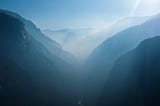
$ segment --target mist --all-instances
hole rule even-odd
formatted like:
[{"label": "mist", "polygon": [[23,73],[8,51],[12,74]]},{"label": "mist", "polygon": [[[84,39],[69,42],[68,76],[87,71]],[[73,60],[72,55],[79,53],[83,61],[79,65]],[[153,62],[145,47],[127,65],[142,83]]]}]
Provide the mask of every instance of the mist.
[{"label": "mist", "polygon": [[4,106],[85,106],[149,106],[160,105],[159,101],[160,95],[160,71],[160,29],[160,4],[159,0],[104,0],[55,0],[51,1],[37,0],[15,0],[11,1],[7,0],[0,0],[0,75],[0,105]]}]

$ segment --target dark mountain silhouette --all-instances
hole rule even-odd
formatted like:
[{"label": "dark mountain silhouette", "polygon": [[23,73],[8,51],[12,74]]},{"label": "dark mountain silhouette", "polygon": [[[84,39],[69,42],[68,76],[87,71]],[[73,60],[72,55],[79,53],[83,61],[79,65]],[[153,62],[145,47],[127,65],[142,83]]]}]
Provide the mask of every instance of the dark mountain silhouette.
[{"label": "dark mountain silhouette", "polygon": [[[110,74],[110,71],[113,65],[117,58],[118,58],[122,55],[135,48],[140,44],[140,42],[148,38],[154,37],[160,35],[160,29],[159,31],[160,23],[160,15],[157,15],[152,17],[141,25],[137,25],[122,31],[119,33],[108,39],[98,46],[92,53],[89,57],[87,61],[87,66],[85,67],[89,67],[88,71],[86,71],[87,75],[86,76],[85,85],[88,90],[90,93],[89,95],[93,95],[91,96],[90,96],[86,99],[92,99],[89,101],[94,102],[99,98],[99,94],[107,78]],[[91,90],[89,89],[94,88]],[[89,85],[88,87],[86,86]],[[94,95],[94,100],[93,98]]]},{"label": "dark mountain silhouette", "polygon": [[[28,106],[52,106],[50,105],[57,106],[64,106],[69,105],[71,106],[77,104],[76,95],[76,75],[74,71],[74,67],[63,58],[61,57],[65,52],[60,48],[58,44],[51,40],[46,37],[44,37],[40,30],[32,28],[32,27],[36,26],[31,23],[32,22],[26,21],[33,25],[26,25],[22,19],[23,18],[18,18],[14,16],[7,11],[1,10],[0,13],[0,51],[1,49],[0,58],[0,105],[5,106],[5,105]],[[32,30],[33,31],[29,31],[29,29]]]},{"label": "dark mountain silhouette", "polygon": [[90,54],[89,61],[95,63],[97,65],[99,62],[99,65],[104,67],[107,68],[104,66],[110,66],[109,69],[111,68],[115,60],[120,56],[133,49],[138,45],[141,44],[139,43],[145,39],[160,35],[159,26],[160,28],[160,15],[156,15],[149,19],[144,23],[140,25],[137,25],[122,31],[119,33],[110,38],[105,41],[95,49],[91,55]]},{"label": "dark mountain silhouette", "polygon": [[74,57],[74,56],[67,52],[63,50],[60,44],[59,44],[55,41],[47,37],[43,34],[39,28],[38,28],[29,20],[24,19],[24,18],[17,14],[10,11],[5,10],[1,9],[0,8],[0,13],[4,13],[9,15],[18,19],[22,22],[23,22],[25,29],[32,37],[38,41],[47,48],[49,52],[55,55],[65,61],[71,64],[74,64],[76,60]]},{"label": "dark mountain silhouette", "polygon": [[97,106],[148,106],[155,106],[160,105],[159,99],[160,97],[160,69],[160,37],[156,37],[149,39],[145,40],[135,49],[120,57],[115,63],[108,79],[104,88],[104,90]]}]

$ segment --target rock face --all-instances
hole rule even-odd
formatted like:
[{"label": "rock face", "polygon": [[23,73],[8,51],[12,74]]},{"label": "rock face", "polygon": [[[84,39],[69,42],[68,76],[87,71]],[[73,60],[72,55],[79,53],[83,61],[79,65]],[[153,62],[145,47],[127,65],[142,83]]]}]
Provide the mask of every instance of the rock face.
[{"label": "rock face", "polygon": [[[76,82],[76,77],[71,64],[60,57],[61,56],[56,53],[58,49],[60,53],[65,54],[65,52],[57,46],[59,45],[53,41],[46,38],[38,31],[33,30],[34,34],[29,31],[29,28],[32,29],[31,27],[26,25],[22,19],[16,17],[11,14],[7,11],[1,10],[0,13],[0,47],[1,51],[0,56],[0,105],[19,105],[23,106],[25,105],[34,106],[39,105],[37,106],[42,106],[59,105],[64,106],[68,105],[72,106],[77,101],[75,96],[76,92],[75,84]],[[53,48],[53,50],[48,49],[47,47]]]},{"label": "rock face", "polygon": [[[107,79],[110,74],[112,67],[115,61],[121,56],[137,47],[143,40],[160,35],[160,29],[159,31],[160,25],[160,15],[155,15],[157,16],[154,16],[142,24],[141,25],[137,25],[122,31],[119,33],[110,38],[105,41],[95,49],[89,57],[87,63],[87,67],[89,67],[88,71],[87,72],[87,76],[86,80],[88,80],[84,82],[86,87],[92,96],[87,97],[87,99],[92,99],[89,101],[93,102],[91,101],[95,102],[99,97],[99,94],[103,87]],[[92,91],[90,90],[92,87]],[[93,100],[93,96],[94,94],[94,98]],[[89,85],[88,87],[86,86]]]},{"label": "rock face", "polygon": [[98,64],[99,62],[100,66],[106,67],[104,66],[108,66],[111,68],[115,60],[122,55],[129,51],[133,49],[140,44],[140,42],[148,38],[155,37],[160,35],[160,29],[159,31],[160,23],[160,15],[156,15],[151,18],[144,23],[140,25],[137,25],[122,31],[119,33],[110,38],[105,41],[95,49],[91,55],[90,54],[89,61],[90,61],[96,64]]},{"label": "rock face", "polygon": [[67,63],[72,64],[76,62],[76,58],[75,60],[74,56],[67,52],[63,50],[60,44],[59,44],[55,41],[47,37],[42,33],[40,29],[35,26],[31,21],[25,19],[19,15],[15,13],[5,10],[0,9],[0,13],[4,13],[17,19],[21,21],[24,25],[24,27],[28,34],[38,41],[44,46],[45,46],[48,51],[52,54],[55,55],[60,58],[64,61],[69,62]]},{"label": "rock face", "polygon": [[115,64],[107,81],[104,90],[97,106],[108,106],[106,105],[113,106],[147,106],[160,105],[159,99],[160,97],[160,54],[160,37],[157,37],[145,40],[135,49],[120,57],[115,63]]}]

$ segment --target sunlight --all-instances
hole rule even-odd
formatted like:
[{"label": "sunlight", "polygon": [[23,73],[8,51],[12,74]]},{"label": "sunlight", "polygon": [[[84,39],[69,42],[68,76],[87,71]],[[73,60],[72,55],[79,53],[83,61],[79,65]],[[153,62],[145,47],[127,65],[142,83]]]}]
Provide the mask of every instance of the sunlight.
[{"label": "sunlight", "polygon": [[156,14],[160,12],[159,9],[160,11],[159,5],[160,7],[160,0],[137,0],[135,5],[131,13],[132,16],[136,15],[141,16],[142,16],[149,15],[147,16],[151,15]]},{"label": "sunlight", "polygon": [[160,3],[160,1],[158,0],[148,0],[147,3],[153,5],[158,5],[156,4]]},{"label": "sunlight", "polygon": [[137,8],[141,2],[143,0],[136,0],[135,4],[131,12],[131,16],[134,16],[137,9]]}]

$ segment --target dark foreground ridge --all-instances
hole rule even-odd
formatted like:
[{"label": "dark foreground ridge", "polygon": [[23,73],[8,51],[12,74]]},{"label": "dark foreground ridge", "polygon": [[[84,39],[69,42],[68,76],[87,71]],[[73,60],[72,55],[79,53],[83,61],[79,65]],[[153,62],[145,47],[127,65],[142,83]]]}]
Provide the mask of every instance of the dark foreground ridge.
[{"label": "dark foreground ridge", "polygon": [[144,41],[135,49],[120,57],[116,62],[112,70],[103,92],[101,97],[97,106],[148,106],[156,106],[160,105],[160,100],[159,102],[160,94],[160,44],[160,37],[156,37],[154,38],[148,39]]},{"label": "dark foreground ridge", "polygon": [[[0,13],[0,52],[1,50],[0,57],[0,105],[3,106],[74,106],[77,104],[76,95],[75,97],[76,91],[75,84],[76,78],[71,64],[66,61],[58,56],[61,52],[66,53],[60,49],[55,42],[50,40],[49,44],[46,37],[42,35],[38,29],[33,30],[31,26],[26,26],[26,25],[21,17],[17,17],[7,11],[1,10]],[[29,28],[32,29],[34,33],[28,32]],[[52,50],[50,50],[46,47],[52,47]],[[56,52],[60,52],[57,54]]]}]

